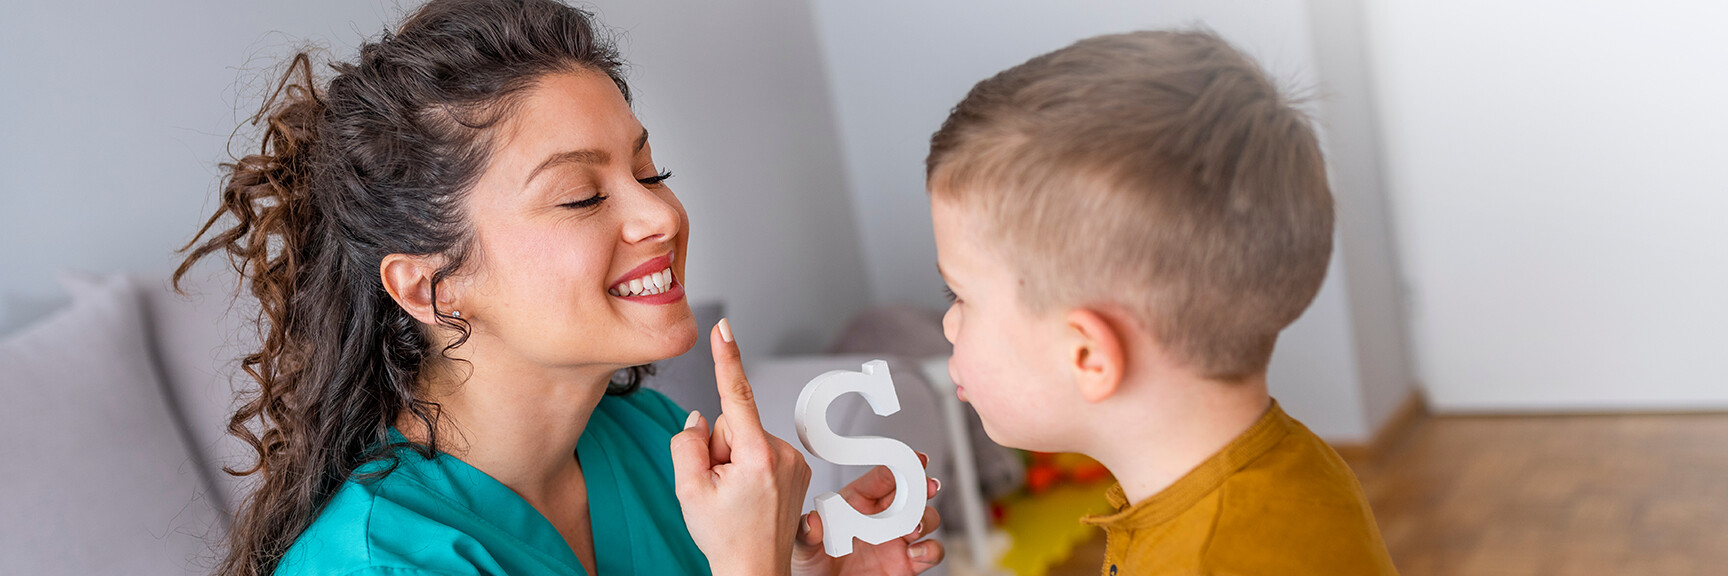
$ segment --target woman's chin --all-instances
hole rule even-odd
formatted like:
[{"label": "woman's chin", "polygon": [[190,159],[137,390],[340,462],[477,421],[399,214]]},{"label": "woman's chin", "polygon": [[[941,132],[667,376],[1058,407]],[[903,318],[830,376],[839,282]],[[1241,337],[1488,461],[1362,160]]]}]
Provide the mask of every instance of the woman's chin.
[{"label": "woman's chin", "polygon": [[683,320],[674,322],[653,336],[641,340],[645,347],[635,350],[631,357],[639,360],[630,363],[636,365],[658,362],[680,356],[692,350],[699,339],[695,319],[691,316],[686,316]]},{"label": "woman's chin", "polygon": [[668,331],[665,351],[667,355],[659,359],[663,360],[682,355],[690,351],[698,341],[698,328],[694,315],[686,315],[684,319],[678,322]]}]

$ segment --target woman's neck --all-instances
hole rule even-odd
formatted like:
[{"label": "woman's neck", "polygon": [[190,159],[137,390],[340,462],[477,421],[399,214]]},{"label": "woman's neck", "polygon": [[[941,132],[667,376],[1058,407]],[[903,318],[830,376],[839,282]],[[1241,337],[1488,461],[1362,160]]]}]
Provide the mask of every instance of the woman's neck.
[{"label": "woman's neck", "polygon": [[[568,495],[564,489],[581,470],[575,457],[576,446],[595,407],[603,397],[614,370],[593,367],[550,369],[474,351],[442,370],[436,370],[423,379],[422,388],[440,408],[439,447],[511,488],[535,507],[554,506]],[[405,415],[398,419],[398,428],[411,440],[425,441],[425,428],[417,419]]]}]

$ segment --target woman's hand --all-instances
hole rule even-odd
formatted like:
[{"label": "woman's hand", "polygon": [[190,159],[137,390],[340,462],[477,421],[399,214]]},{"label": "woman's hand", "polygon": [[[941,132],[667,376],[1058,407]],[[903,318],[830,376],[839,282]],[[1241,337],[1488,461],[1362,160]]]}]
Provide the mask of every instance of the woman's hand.
[{"label": "woman's hand", "polygon": [[789,574],[793,544],[811,472],[801,453],[784,441],[769,434],[762,428],[750,385],[741,366],[739,353],[725,319],[713,329],[710,339],[722,409],[711,435],[705,419],[693,411],[685,429],[670,440],[677,494],[687,526],[695,543],[705,553],[716,576],[755,576]]},{"label": "woman's hand", "polygon": [[[794,574],[815,576],[858,575],[885,575],[898,576],[919,574],[938,564],[946,556],[941,542],[933,540],[919,541],[939,526],[941,518],[933,507],[925,506],[923,519],[912,534],[877,545],[857,541],[851,554],[838,558],[830,557],[823,549],[823,527],[819,514],[813,511],[804,516],[792,558]],[[838,492],[846,502],[861,513],[874,514],[886,509],[893,501],[896,483],[891,471],[886,466],[877,466]],[[927,497],[934,497],[940,488],[940,482],[927,478]],[[928,466],[928,457],[919,453],[923,465]]]}]

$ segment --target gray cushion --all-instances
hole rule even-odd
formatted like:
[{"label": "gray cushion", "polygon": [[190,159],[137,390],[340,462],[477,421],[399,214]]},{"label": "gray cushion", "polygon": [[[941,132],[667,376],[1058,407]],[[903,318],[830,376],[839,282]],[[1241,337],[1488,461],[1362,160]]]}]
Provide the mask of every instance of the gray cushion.
[{"label": "gray cushion", "polygon": [[205,488],[169,408],[147,348],[137,288],[122,275],[85,283],[70,283],[71,306],[0,344],[0,435],[0,447],[0,574],[154,575],[208,573],[210,551],[201,536],[218,532],[214,510],[201,495]]},{"label": "gray cushion", "polygon": [[194,269],[183,281],[184,296],[173,291],[164,278],[140,279],[150,343],[170,394],[171,406],[187,428],[194,453],[209,483],[217,489],[211,496],[223,510],[231,510],[256,477],[236,477],[220,471],[225,466],[243,469],[256,459],[256,453],[242,441],[227,433],[227,425],[235,407],[235,388],[248,388],[252,380],[239,368],[240,358],[258,347],[254,321],[258,304],[249,295],[236,299],[237,278],[225,262]]}]

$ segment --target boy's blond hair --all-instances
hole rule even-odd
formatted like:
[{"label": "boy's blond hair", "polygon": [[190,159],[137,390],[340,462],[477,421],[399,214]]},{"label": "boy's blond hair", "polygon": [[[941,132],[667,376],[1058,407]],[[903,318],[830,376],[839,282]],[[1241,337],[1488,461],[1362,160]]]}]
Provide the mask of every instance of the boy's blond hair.
[{"label": "boy's blond hair", "polygon": [[1314,298],[1325,276],[1332,245],[1333,208],[1321,151],[1307,116],[1292,105],[1251,59],[1208,31],[1148,31],[1091,38],[1035,58],[977,84],[933,136],[927,164],[928,189],[934,198],[960,203],[982,227],[985,238],[1021,278],[1021,300],[1039,312],[1054,306],[1119,306],[1130,313],[1178,359],[1207,377],[1233,381],[1265,372],[1278,333],[1297,318]]}]

